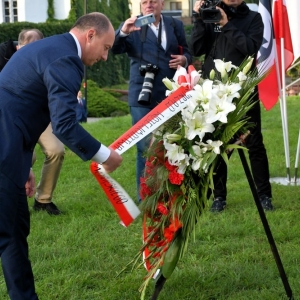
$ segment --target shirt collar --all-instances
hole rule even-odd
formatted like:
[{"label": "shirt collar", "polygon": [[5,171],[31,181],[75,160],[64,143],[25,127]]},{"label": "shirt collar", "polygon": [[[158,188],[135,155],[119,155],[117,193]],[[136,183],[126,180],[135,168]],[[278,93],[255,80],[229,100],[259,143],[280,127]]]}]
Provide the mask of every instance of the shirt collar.
[{"label": "shirt collar", "polygon": [[82,52],[80,44],[76,36],[71,32],[68,32],[71,34],[75,41],[77,47],[78,55],[81,59],[82,56]]},{"label": "shirt collar", "polygon": [[[163,15],[161,15],[160,22],[159,21],[159,26],[163,25],[162,26],[162,30],[164,27]],[[159,28],[155,26],[154,23],[149,24],[147,25],[153,29],[157,29]]]}]

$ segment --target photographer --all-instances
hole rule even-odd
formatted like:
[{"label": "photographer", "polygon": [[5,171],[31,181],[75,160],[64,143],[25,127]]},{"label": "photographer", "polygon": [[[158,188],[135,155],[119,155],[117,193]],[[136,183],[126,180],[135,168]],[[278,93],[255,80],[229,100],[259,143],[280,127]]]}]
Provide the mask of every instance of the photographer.
[{"label": "photographer", "polygon": [[[130,72],[129,95],[128,102],[132,119],[132,124],[135,124],[147,114],[159,103],[165,98],[166,87],[161,80],[166,77],[173,78],[178,65],[186,67],[193,61],[189,51],[182,22],[174,18],[160,15],[164,5],[164,0],[141,0],[141,9],[143,17],[149,14],[154,14],[155,19],[154,23],[140,27],[135,26],[136,17],[131,17],[121,24],[115,34],[116,36],[114,44],[111,50],[114,54],[127,53],[130,59]],[[145,138],[137,143],[137,187],[139,191],[140,179],[145,166],[144,152],[150,142]],[[140,197],[138,194],[138,199],[140,202]],[[182,48],[182,53],[179,52]]]},{"label": "photographer", "polygon": [[[263,33],[264,27],[261,16],[258,12],[251,11],[244,1],[240,0],[233,0],[211,1],[207,0],[205,1],[196,1],[193,10],[193,27],[191,37],[191,48],[194,56],[200,56],[205,54],[205,60],[203,66],[203,76],[208,78],[211,70],[214,69],[214,59],[220,59],[226,61],[231,61],[234,65],[238,66],[249,56],[256,57],[263,40]],[[261,126],[260,105],[257,87],[253,99],[256,103],[248,113],[250,120],[255,126],[251,129],[251,133],[247,138],[245,143],[248,150],[252,172],[262,207],[266,210],[273,210],[271,186],[269,180],[269,165],[261,131]],[[225,208],[227,192],[226,188],[227,174],[227,166],[223,159],[214,178],[214,201],[211,208],[212,212],[220,212]],[[219,20],[215,22],[216,15],[219,15]],[[209,7],[210,11],[206,13],[205,9]],[[252,67],[255,68],[255,58]]]}]

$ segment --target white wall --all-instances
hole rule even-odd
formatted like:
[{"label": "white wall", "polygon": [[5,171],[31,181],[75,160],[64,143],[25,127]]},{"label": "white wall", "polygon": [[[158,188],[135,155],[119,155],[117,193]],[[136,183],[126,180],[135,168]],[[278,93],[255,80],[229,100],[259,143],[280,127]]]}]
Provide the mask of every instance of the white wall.
[{"label": "white wall", "polygon": [[69,12],[71,8],[71,1],[69,0],[56,0],[54,1],[55,19],[57,19],[62,20],[67,18],[69,14]]},{"label": "white wall", "polygon": [[37,23],[46,21],[46,20],[48,16],[47,14],[48,2],[47,0],[18,0],[18,21],[20,22],[24,21]]},{"label": "white wall", "polygon": [[[47,9],[48,9],[48,0],[18,0],[18,21],[20,22],[24,21],[37,23],[46,21],[48,17]],[[71,6],[71,0],[54,0],[54,4],[55,18],[60,20],[61,19],[65,19],[68,17]],[[3,23],[4,20],[3,1],[0,0],[0,23]]]}]

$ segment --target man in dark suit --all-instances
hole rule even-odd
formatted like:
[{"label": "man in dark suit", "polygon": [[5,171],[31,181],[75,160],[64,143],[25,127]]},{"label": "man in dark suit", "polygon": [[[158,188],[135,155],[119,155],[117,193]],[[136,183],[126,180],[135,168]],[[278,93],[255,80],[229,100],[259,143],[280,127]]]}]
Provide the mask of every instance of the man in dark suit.
[{"label": "man in dark suit", "polygon": [[[135,22],[138,17],[131,17],[121,24],[119,28],[115,33],[116,37],[112,51],[114,54],[127,53],[131,61],[130,68],[130,77],[128,101],[132,118],[132,124],[136,123],[149,112],[166,97],[166,88],[161,79],[166,77],[172,79],[178,66],[187,67],[192,61],[192,57],[189,51],[185,35],[183,24],[180,20],[170,17],[161,15],[164,5],[164,0],[140,0],[142,15],[154,14],[155,19],[154,23],[141,27],[135,27]],[[144,153],[147,148],[149,143],[149,139],[145,138],[137,143],[137,168],[136,172],[137,180],[137,189],[140,190],[140,177],[142,176],[145,165]],[[142,99],[140,96],[145,78],[145,69],[153,69],[154,76],[152,94],[144,93]],[[140,66],[143,66],[144,72],[140,72]],[[149,98],[143,98],[147,94],[152,96]],[[140,195],[138,194],[138,199],[140,202]]]},{"label": "man in dark suit", "polygon": [[70,149],[84,160],[92,160],[102,164],[107,172],[112,172],[121,164],[122,158],[117,152],[106,147],[90,135],[76,120],[75,108],[77,104],[77,94],[83,78],[83,64],[90,66],[100,60],[106,60],[114,41],[114,29],[108,18],[101,13],[90,13],[79,18],[72,28],[69,33],[53,36],[27,45],[14,54],[0,74],[0,135],[1,139],[0,154],[0,251],[3,271],[10,298],[14,300],[38,300],[35,290],[32,270],[28,255],[28,247],[27,238],[29,234],[30,226],[28,205],[26,196],[32,196],[34,192],[34,175],[30,169],[33,151],[39,137],[51,121],[54,134]]},{"label": "man in dark suit", "polygon": [[77,95],[78,105],[76,107],[76,117],[78,122],[87,122],[87,104],[86,100],[82,97],[82,93],[81,90],[79,90]]}]

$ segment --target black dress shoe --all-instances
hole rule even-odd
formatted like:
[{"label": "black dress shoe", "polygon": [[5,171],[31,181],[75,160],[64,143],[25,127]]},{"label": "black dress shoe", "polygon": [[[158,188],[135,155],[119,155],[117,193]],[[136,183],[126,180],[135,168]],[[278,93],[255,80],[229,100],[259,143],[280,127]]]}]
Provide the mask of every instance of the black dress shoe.
[{"label": "black dress shoe", "polygon": [[40,211],[44,210],[45,211],[49,213],[47,214],[54,215],[60,215],[61,213],[61,212],[53,202],[47,203],[41,203],[39,202],[35,199],[34,203],[33,208],[35,211]]},{"label": "black dress shoe", "polygon": [[210,209],[211,212],[221,212],[225,209],[226,205],[226,200],[224,198],[220,197],[216,197],[214,200]]},{"label": "black dress shoe", "polygon": [[273,200],[269,197],[265,195],[261,195],[263,196],[260,196],[260,201],[262,206],[265,211],[270,211],[274,210],[274,208],[271,201]]}]

